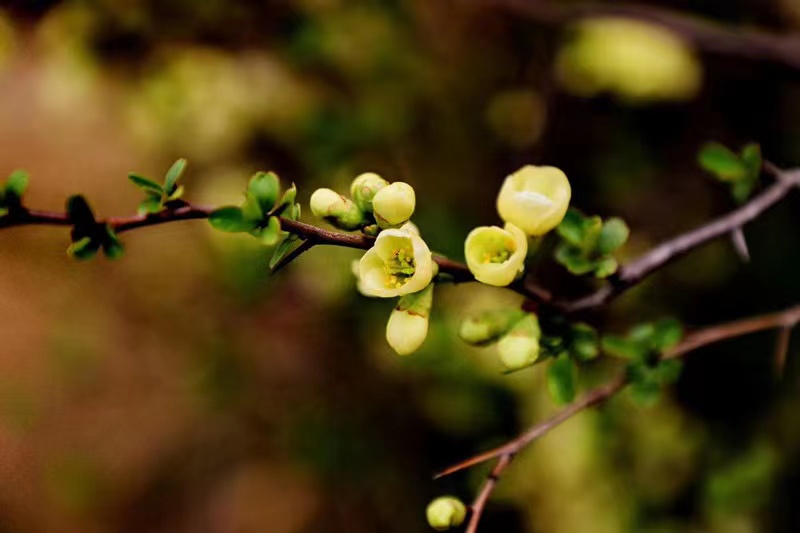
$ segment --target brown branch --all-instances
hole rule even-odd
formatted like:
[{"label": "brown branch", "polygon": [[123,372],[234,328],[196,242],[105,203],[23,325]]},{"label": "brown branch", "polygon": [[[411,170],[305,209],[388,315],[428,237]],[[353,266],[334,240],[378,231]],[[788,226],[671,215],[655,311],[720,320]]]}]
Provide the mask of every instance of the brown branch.
[{"label": "brown branch", "polygon": [[[524,448],[575,415],[593,406],[599,405],[622,390],[628,382],[625,372],[621,372],[608,383],[587,392],[579,399],[568,405],[546,420],[532,427],[514,439],[503,445],[465,460],[444,470],[435,476],[435,480],[493,459],[497,459],[497,463],[489,475],[473,505],[473,512],[467,529],[467,533],[475,533],[484,508],[500,477],[516,455]],[[680,343],[663,354],[664,358],[679,358],[703,346],[752,333],[777,328],[790,329],[800,322],[800,304],[784,311],[745,319],[701,329],[685,337]]]},{"label": "brown branch", "polygon": [[562,25],[588,18],[603,17],[624,17],[643,21],[663,27],[680,36],[700,50],[708,53],[774,64],[793,70],[800,70],[800,35],[783,35],[768,31],[729,27],[697,16],[644,5],[589,2],[570,3],[553,0],[486,0],[487,5],[496,6],[539,23],[551,25]]},{"label": "brown branch", "polygon": [[[359,249],[370,249],[376,238],[361,234],[333,231],[302,222],[280,217],[282,229],[299,237],[305,241],[301,246],[290,254],[292,260],[316,245],[329,245]],[[97,220],[97,224],[108,224],[117,234],[141,228],[179,221],[203,219],[208,218],[215,208],[206,206],[186,205],[175,209],[166,209],[157,213],[106,218]],[[73,226],[67,213],[36,210],[20,208],[0,218],[0,229],[19,226],[34,225]],[[475,281],[474,277],[465,264],[436,254],[433,259],[439,266],[440,272],[449,276],[456,283]],[[551,298],[548,292],[520,279],[509,288],[536,302],[546,302]],[[290,261],[284,261],[281,268]]]},{"label": "brown branch", "polygon": [[764,168],[775,174],[778,179],[771,186],[742,206],[728,214],[667,241],[649,251],[632,262],[625,265],[610,279],[608,284],[589,296],[573,301],[555,303],[556,307],[567,313],[576,313],[604,305],[668,264],[707,243],[741,228],[758,217],[785,197],[792,189],[800,187],[800,169],[784,172],[778,170],[771,164]]}]

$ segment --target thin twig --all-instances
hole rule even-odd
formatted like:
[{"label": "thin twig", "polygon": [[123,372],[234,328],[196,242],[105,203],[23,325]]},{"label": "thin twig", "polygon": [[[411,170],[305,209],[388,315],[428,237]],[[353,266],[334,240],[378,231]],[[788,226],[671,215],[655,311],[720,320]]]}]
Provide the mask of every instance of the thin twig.
[{"label": "thin twig", "polygon": [[[608,383],[587,392],[582,397],[568,405],[546,420],[534,426],[514,439],[503,445],[465,460],[444,470],[434,477],[437,479],[496,458],[497,463],[490,473],[473,505],[473,513],[470,520],[467,533],[476,533],[483,510],[501,475],[516,455],[527,446],[573,416],[614,396],[624,388],[627,383],[626,372],[621,372]],[[721,341],[768,329],[781,328],[788,330],[800,322],[800,305],[783,311],[713,326],[699,330],[685,337],[680,343],[663,354],[664,358],[679,358],[701,347]]]},{"label": "thin twig", "polygon": [[574,301],[556,302],[555,305],[567,313],[575,313],[602,306],[673,261],[703,245],[751,222],[780,201],[792,190],[800,186],[800,175],[797,171],[779,172],[780,178],[771,186],[739,208],[706,224],[667,241],[649,251],[632,262],[622,266],[616,275],[609,279],[609,283],[591,295]]},{"label": "thin twig", "polygon": [[785,326],[778,330],[775,349],[775,364],[778,377],[782,377],[783,376],[787,358],[792,328],[789,326]]},{"label": "thin twig", "polygon": [[739,27],[728,27],[699,16],[645,5],[589,2],[562,2],[554,0],[476,0],[481,3],[502,8],[531,20],[550,25],[562,25],[588,18],[603,17],[622,17],[644,21],[666,28],[680,36],[700,50],[713,54],[775,64],[793,70],[800,70],[800,35],[782,35],[774,31],[746,29]]},{"label": "thin twig", "polygon": [[464,533],[476,533],[481,518],[486,505],[500,477],[505,469],[513,459],[513,455],[502,455],[498,460],[495,466],[487,477],[478,495],[471,506],[471,513],[468,525]]},{"label": "thin twig", "polygon": [[285,256],[273,267],[272,272],[274,274],[280,271],[289,264],[301,255],[312,248],[314,245],[313,241],[309,240],[305,240],[290,253]]},{"label": "thin twig", "polygon": [[[359,249],[370,249],[376,238],[361,234],[334,231],[279,216],[282,229],[299,237],[306,242],[286,258],[295,259],[298,255],[317,245],[331,245]],[[117,234],[145,227],[186,220],[207,219],[216,208],[207,206],[187,205],[174,209],[166,209],[157,213],[114,217],[96,220],[98,224],[108,224]],[[0,218],[0,229],[21,226],[34,225],[70,226],[74,224],[66,213],[24,209],[22,208]],[[474,277],[466,265],[437,254],[433,259],[438,265],[441,273],[447,274],[454,282],[474,282]],[[512,285],[511,289],[534,301],[545,302],[551,298],[549,292],[521,280]],[[279,265],[277,271],[284,265]]]}]

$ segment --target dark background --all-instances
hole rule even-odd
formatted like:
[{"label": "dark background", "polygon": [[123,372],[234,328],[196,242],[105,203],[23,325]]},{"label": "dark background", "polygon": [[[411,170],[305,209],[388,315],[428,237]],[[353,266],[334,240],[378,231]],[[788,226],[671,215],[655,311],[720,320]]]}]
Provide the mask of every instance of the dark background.
[{"label": "dark background", "polygon": [[[458,258],[469,228],[498,222],[493,199],[504,176],[527,163],[557,165],[571,178],[574,205],[589,213],[624,216],[634,232],[622,260],[736,206],[725,187],[697,168],[697,151],[709,139],[738,147],[755,140],[769,159],[786,168],[800,164],[800,73],[769,63],[690,51],[703,75],[696,92],[678,99],[632,99],[618,90],[583,98],[567,90],[556,71],[556,58],[581,32],[533,21],[479,0],[344,1],[70,0],[2,2],[0,14],[0,174],[24,167],[33,175],[27,202],[37,208],[59,210],[68,194],[85,193],[100,216],[133,213],[141,196],[124,178],[128,170],[159,178],[176,157],[188,157],[187,200],[213,204],[237,202],[251,172],[269,169],[298,184],[302,204],[318,186],[346,189],[353,176],[369,169],[417,188],[417,221],[430,247]],[[474,285],[438,289],[431,331],[422,351],[401,360],[386,347],[383,332],[392,303],[358,296],[349,268],[356,251],[316,248],[274,278],[267,275],[268,252],[252,238],[215,233],[205,222],[183,222],[136,231],[123,237],[128,254],[119,262],[74,263],[63,253],[69,241],[64,229],[33,227],[3,230],[0,242],[0,532],[425,532],[424,507],[432,497],[449,492],[470,501],[486,472],[483,467],[433,483],[437,469],[508,439],[556,408],[546,395],[541,367],[504,377],[491,349],[467,349],[454,338],[459,319],[470,312],[519,303],[516,296]],[[704,348],[690,358],[680,382],[654,408],[642,409],[622,396],[603,409],[578,416],[523,452],[504,476],[484,516],[482,532],[722,532],[797,531],[800,439],[798,343],[793,342],[783,376],[774,370],[774,332]],[[800,199],[796,193],[745,230],[753,261],[743,265],[727,240],[711,244],[654,276],[592,319],[606,331],[619,333],[642,321],[676,315],[691,328],[788,307],[800,298]],[[706,1],[649,2],[687,11],[738,27],[755,25],[773,32],[800,32],[800,4],[794,0]],[[566,296],[586,293],[592,286],[546,261],[536,267],[539,283]]]}]

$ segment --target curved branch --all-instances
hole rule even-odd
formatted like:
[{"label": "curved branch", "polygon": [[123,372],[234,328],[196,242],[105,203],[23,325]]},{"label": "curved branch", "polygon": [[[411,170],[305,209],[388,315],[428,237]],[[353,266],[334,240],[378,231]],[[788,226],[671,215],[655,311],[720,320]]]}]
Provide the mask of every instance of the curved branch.
[{"label": "curved branch", "polygon": [[555,303],[556,307],[568,313],[574,313],[602,306],[676,259],[713,240],[731,233],[754,220],[785,197],[793,188],[800,188],[800,170],[781,172],[771,165],[765,165],[766,169],[777,176],[775,183],[741,207],[719,218],[667,241],[649,251],[635,260],[625,265],[610,279],[608,284],[589,296],[573,301]]},{"label": "curved branch", "polygon": [[487,0],[487,4],[505,9],[513,13],[544,24],[561,25],[587,18],[598,17],[622,17],[640,20],[664,27],[677,34],[702,51],[714,54],[776,64],[792,70],[800,70],[800,36],[771,33],[767,31],[728,27],[696,15],[686,14],[655,7],[633,4],[585,3],[559,3],[553,0]]},{"label": "curved branch", "polygon": [[[497,463],[490,473],[473,505],[473,510],[467,532],[472,533],[476,532],[484,508],[500,477],[516,455],[525,447],[582,411],[600,404],[619,393],[627,384],[626,372],[621,372],[607,384],[594,388],[541,423],[535,425],[514,439],[501,446],[470,458],[446,469],[436,475],[435,480],[493,459],[497,459]],[[756,332],[779,328],[789,330],[800,322],[800,304],[784,311],[713,326],[699,330],[687,336],[678,344],[664,353],[662,357],[671,359],[679,358],[701,347],[721,341]]]}]

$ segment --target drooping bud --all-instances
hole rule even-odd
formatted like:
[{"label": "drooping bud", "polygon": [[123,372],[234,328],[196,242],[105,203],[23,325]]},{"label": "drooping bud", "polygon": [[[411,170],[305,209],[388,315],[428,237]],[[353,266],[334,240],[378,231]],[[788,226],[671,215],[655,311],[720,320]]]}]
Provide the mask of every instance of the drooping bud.
[{"label": "drooping bud", "polygon": [[527,238],[521,229],[511,223],[507,223],[504,229],[494,226],[486,226],[473,229],[468,236],[465,242],[465,255],[469,269],[476,279],[480,282],[495,286],[508,286],[524,269],[524,263],[527,252]]},{"label": "drooping bud", "polygon": [[341,229],[348,230],[354,230],[361,226],[365,221],[363,212],[359,208],[354,202],[330,189],[324,188],[316,190],[312,195],[310,201],[311,210],[314,215],[323,218],[333,225]]},{"label": "drooping bud", "polygon": [[389,183],[376,173],[368,172],[360,175],[355,178],[351,185],[351,196],[360,209],[365,212],[371,213],[373,210],[373,199],[378,191],[389,185]]},{"label": "drooping bud", "polygon": [[529,313],[515,324],[507,334],[501,338],[497,344],[497,349],[502,363],[509,370],[517,370],[532,365],[538,358],[540,346],[539,341],[541,333],[537,317]]},{"label": "drooping bud", "polygon": [[444,531],[461,525],[465,520],[467,513],[467,508],[459,499],[451,496],[447,496],[437,498],[430,503],[426,510],[426,514],[429,525],[434,529],[438,531]]},{"label": "drooping bud", "polygon": [[459,333],[460,338],[468,344],[479,346],[484,346],[494,342],[507,333],[520,320],[525,317],[527,313],[518,309],[504,309],[485,312],[462,321]]},{"label": "drooping bud", "polygon": [[565,174],[559,168],[544,166],[540,167],[528,165],[507,177],[504,182],[497,197],[497,207],[500,217],[506,222],[512,223],[523,230],[528,236],[539,236],[545,234],[557,226],[565,216],[571,196],[571,187]]},{"label": "drooping bud", "polygon": [[398,304],[392,312],[387,323],[386,333],[387,343],[400,355],[409,355],[418,349],[423,343],[427,336],[430,313],[433,299],[433,284],[429,284],[426,288],[419,292],[404,296],[399,300]]},{"label": "drooping bud", "polygon": [[376,222],[383,228],[391,227],[400,225],[409,220],[415,209],[415,191],[409,184],[402,182],[396,182],[382,188],[374,195],[372,203]]}]

